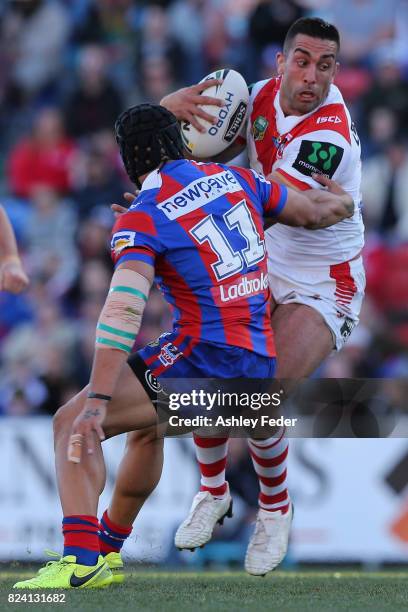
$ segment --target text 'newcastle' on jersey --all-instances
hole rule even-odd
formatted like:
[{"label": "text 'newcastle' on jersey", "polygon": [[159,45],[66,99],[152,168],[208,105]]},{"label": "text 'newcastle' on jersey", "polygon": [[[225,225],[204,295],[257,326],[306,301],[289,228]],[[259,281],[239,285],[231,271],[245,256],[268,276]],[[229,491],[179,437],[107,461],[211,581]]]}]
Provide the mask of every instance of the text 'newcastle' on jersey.
[{"label": "text 'newcastle' on jersey", "polygon": [[116,265],[128,260],[138,260],[155,266],[156,279],[167,301],[174,309],[174,330],[202,341],[242,347],[263,355],[274,356],[275,352],[270,322],[269,293],[263,226],[263,216],[279,214],[286,202],[288,192],[284,186],[268,182],[251,170],[211,163],[200,163],[184,160],[166,162],[161,170],[156,170],[148,175],[134,204],[115,222],[111,246],[113,259]]},{"label": "text 'newcastle' on jersey", "polygon": [[256,83],[252,87],[246,136],[251,167],[267,177],[272,171],[281,176],[283,182],[301,190],[321,187],[312,177],[313,173],[323,174],[339,183],[343,189],[351,195],[355,204],[354,216],[330,227],[311,232],[306,229],[276,224],[267,230],[269,251],[273,261],[286,266],[321,266],[323,262],[327,264],[335,264],[353,258],[362,249],[364,229],[361,213],[361,150],[358,136],[339,89],[335,85],[331,85],[326,99],[313,111],[301,116],[285,115],[280,104],[281,78],[274,78]]}]

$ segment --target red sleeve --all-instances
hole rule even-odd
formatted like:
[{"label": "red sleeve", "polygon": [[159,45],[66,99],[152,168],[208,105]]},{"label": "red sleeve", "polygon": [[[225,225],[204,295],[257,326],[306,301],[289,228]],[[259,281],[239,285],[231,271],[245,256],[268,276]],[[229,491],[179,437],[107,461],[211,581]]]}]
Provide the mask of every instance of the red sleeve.
[{"label": "red sleeve", "polygon": [[157,230],[152,216],[145,212],[134,210],[123,214],[117,220],[113,228],[111,244],[111,254],[113,262],[116,266],[125,261],[131,260],[144,262],[154,266],[156,256],[163,252],[163,248],[159,239]]}]

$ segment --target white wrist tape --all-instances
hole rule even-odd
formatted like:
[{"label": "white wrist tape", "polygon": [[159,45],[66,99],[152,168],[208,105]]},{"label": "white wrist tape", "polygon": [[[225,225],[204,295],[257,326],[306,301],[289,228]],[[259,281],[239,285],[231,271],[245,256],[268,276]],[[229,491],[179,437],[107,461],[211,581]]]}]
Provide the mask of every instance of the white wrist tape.
[{"label": "white wrist tape", "polygon": [[140,327],[143,312],[150,288],[150,283],[145,277],[134,271],[127,269],[119,269],[114,272],[111,283],[110,290],[99,318],[97,326],[96,344],[98,348],[114,348],[130,353]]}]

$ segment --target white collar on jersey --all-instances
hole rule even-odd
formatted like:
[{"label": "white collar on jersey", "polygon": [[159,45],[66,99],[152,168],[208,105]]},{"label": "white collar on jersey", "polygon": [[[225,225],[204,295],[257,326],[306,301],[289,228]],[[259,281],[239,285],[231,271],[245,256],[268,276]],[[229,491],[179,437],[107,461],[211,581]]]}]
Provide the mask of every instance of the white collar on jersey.
[{"label": "white collar on jersey", "polygon": [[155,169],[148,174],[143,182],[142,187],[141,185],[140,193],[144,191],[150,190],[152,189],[161,188],[162,184],[162,178],[159,169]]},{"label": "white collar on jersey", "polygon": [[340,91],[337,86],[332,84],[330,87],[327,98],[314,110],[306,114],[299,116],[285,116],[281,107],[280,100],[280,87],[274,100],[274,105],[276,113],[276,123],[278,131],[281,134],[287,133],[306,118],[310,116],[323,106],[330,104],[344,104],[344,100]]},{"label": "white collar on jersey", "polygon": [[[146,177],[144,181],[140,190],[140,193],[148,190],[161,188],[163,181],[162,182],[161,169],[157,168],[149,173]],[[186,161],[184,158],[180,158],[180,159],[168,161],[167,163],[174,165],[175,164]]]}]

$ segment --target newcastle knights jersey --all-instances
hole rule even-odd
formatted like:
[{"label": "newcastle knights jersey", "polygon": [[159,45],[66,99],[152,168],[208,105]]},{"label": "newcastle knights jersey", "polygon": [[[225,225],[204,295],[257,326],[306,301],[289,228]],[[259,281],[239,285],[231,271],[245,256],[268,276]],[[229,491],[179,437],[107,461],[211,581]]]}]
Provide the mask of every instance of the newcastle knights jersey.
[{"label": "newcastle knights jersey", "polygon": [[331,85],[326,99],[316,110],[301,116],[285,116],[280,105],[280,78],[272,78],[252,85],[249,114],[246,137],[251,168],[267,177],[272,171],[280,175],[283,182],[301,190],[321,187],[312,177],[313,173],[321,173],[338,182],[353,198],[355,205],[354,216],[330,227],[313,231],[276,224],[267,230],[268,253],[274,263],[284,266],[309,267],[334,264],[351,259],[362,249],[364,229],[361,213],[361,198],[360,187],[361,177],[360,144],[358,136],[340,92],[336,85]]},{"label": "newcastle knights jersey", "polygon": [[199,163],[182,159],[166,163],[161,169],[151,172],[143,183],[141,191],[128,211],[117,220],[114,227],[111,246],[112,258],[116,265],[129,260],[141,261],[154,265],[157,283],[174,311],[174,330],[205,342],[241,347],[272,358],[275,354],[270,318],[270,295],[263,227],[263,217],[276,215],[283,209],[287,198],[287,189],[282,185],[268,182],[252,170],[211,163]]}]

